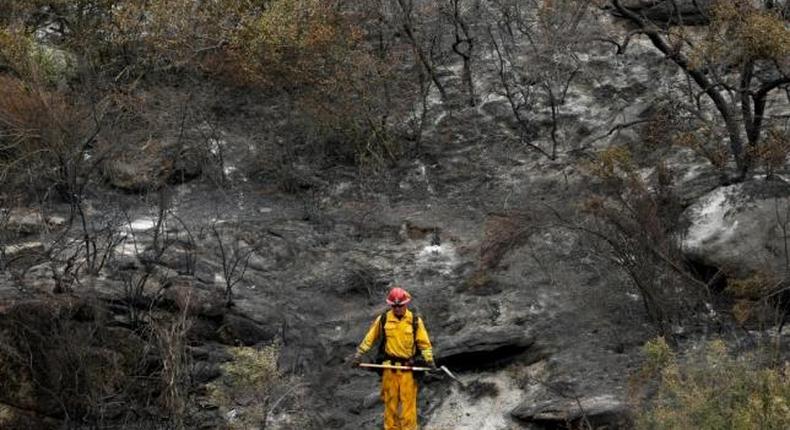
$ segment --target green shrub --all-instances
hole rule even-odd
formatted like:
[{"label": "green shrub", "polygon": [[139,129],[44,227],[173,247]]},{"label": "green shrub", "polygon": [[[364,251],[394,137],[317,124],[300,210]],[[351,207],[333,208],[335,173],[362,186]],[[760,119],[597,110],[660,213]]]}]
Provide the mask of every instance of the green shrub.
[{"label": "green shrub", "polygon": [[66,51],[38,41],[31,35],[16,31],[0,28],[0,66],[4,66],[15,72],[18,76],[46,84],[52,85],[67,81],[76,75],[76,60],[74,56]]},{"label": "green shrub", "polygon": [[[644,348],[646,362],[635,381],[640,387],[631,394],[637,407],[636,420],[638,429],[712,429],[761,429],[765,430],[790,428],[790,366],[786,362],[781,366],[760,366],[754,355],[732,358],[722,340],[713,341],[681,360],[661,337],[647,343]],[[655,394],[647,396],[651,383],[655,383]]]}]

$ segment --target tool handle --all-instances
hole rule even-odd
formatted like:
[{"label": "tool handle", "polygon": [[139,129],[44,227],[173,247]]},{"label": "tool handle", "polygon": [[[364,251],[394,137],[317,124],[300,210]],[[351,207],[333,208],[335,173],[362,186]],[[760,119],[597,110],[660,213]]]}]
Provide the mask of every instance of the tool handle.
[{"label": "tool handle", "polygon": [[376,368],[398,370],[425,371],[430,371],[434,369],[427,367],[408,366],[394,365],[390,365],[367,363],[361,363],[358,367],[369,368]]}]

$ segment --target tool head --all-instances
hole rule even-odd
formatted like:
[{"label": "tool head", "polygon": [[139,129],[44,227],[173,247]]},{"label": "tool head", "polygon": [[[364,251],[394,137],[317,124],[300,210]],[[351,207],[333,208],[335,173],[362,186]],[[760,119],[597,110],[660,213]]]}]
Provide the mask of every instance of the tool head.
[{"label": "tool head", "polygon": [[459,379],[445,366],[441,366],[439,369],[449,376],[452,379],[460,384],[462,388],[466,388],[464,383]]}]

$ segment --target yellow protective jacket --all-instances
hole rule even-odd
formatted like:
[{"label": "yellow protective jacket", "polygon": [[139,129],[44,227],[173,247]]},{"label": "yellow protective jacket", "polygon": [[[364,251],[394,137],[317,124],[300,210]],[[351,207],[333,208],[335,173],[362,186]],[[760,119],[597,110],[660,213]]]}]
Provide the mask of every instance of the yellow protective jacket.
[{"label": "yellow protective jacket", "polygon": [[[415,341],[418,346],[424,360],[429,363],[433,362],[432,346],[427,331],[421,318],[418,317],[416,337],[413,332],[414,328],[413,320],[416,316],[407,308],[405,315],[399,320],[391,309],[385,313],[386,319],[384,326],[386,333],[386,339],[385,352],[388,356],[406,359],[411,359],[415,354]],[[363,354],[370,350],[381,337],[381,315],[374,321],[358,348],[358,353]]]}]

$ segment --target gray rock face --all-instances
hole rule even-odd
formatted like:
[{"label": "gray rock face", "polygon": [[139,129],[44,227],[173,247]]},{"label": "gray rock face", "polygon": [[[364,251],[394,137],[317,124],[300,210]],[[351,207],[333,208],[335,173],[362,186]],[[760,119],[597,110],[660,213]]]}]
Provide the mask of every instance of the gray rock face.
[{"label": "gray rock face", "polygon": [[44,263],[30,268],[25,272],[25,276],[23,282],[26,288],[43,293],[50,293],[54,291],[56,287],[55,275],[50,264],[48,263]]},{"label": "gray rock face", "polygon": [[[376,178],[356,181],[356,172],[331,171],[313,184],[314,194],[279,195],[266,189],[271,185],[251,182],[234,190],[208,191],[199,184],[174,187],[183,205],[173,209],[195,228],[196,242],[162,258],[143,261],[138,253],[121,257],[109,266],[115,275],[140,272],[146,265],[159,265],[162,273],[143,294],[162,294],[159,303],[195,319],[188,333],[192,379],[200,384],[214,380],[228,356],[223,346],[280,344],[279,369],[303,378],[309,386],[309,410],[321,429],[366,429],[382,427],[377,374],[350,369],[342,360],[352,353],[373,319],[383,311],[386,288],[397,281],[410,290],[428,326],[439,363],[450,367],[463,380],[479,379],[474,394],[462,392],[448,380],[424,381],[420,393],[421,423],[428,429],[475,429],[554,428],[586,419],[595,426],[629,429],[624,401],[627,376],[640,360],[639,346],[653,334],[639,298],[623,275],[580,236],[559,224],[556,215],[575,220],[579,196],[590,191],[567,150],[575,146],[592,150],[609,142],[639,142],[636,132],[629,129],[605,139],[608,129],[641,117],[658,97],[656,87],[671,87],[667,62],[650,49],[640,52],[615,59],[592,52],[584,54],[591,76],[570,86],[567,106],[568,146],[562,146],[560,159],[549,161],[511,142],[498,125],[513,118],[501,97],[472,110],[446,111],[433,107],[441,115],[423,141],[426,159],[412,160]],[[774,194],[754,198],[748,190],[731,188],[723,198],[711,193],[713,203],[737,194],[754,205],[709,218],[711,205],[701,204],[688,212],[693,223],[687,250],[718,265],[752,257],[751,268],[771,256],[774,266],[780,267],[779,229],[768,227]],[[131,191],[152,190],[168,183],[181,183],[201,173],[200,151],[184,155],[166,142],[154,142],[143,151],[110,161],[102,169],[113,187]],[[233,308],[225,308],[221,264],[214,239],[198,230],[217,220],[257,247],[249,262],[244,280],[233,287]],[[658,20],[670,20],[664,1],[623,1]],[[506,217],[495,224],[508,226],[497,235],[487,233],[493,213],[537,212],[529,218]],[[219,428],[225,417],[213,410],[197,412],[202,428]],[[95,287],[107,301],[115,299],[122,286],[102,279]],[[50,272],[42,266],[33,272],[45,290]],[[564,399],[547,392],[546,385],[563,387]],[[546,368],[534,379],[525,367]],[[768,237],[772,252],[760,248],[760,240]],[[195,254],[191,266],[184,263],[187,251]],[[0,282],[12,286],[9,276],[0,272]],[[550,206],[549,214],[538,214],[536,207]],[[749,225],[743,237],[730,234]],[[19,293],[10,287],[3,294]]]},{"label": "gray rock face", "polygon": [[43,243],[36,241],[34,242],[24,242],[0,247],[0,265],[5,266],[22,266],[39,261],[45,250]]},{"label": "gray rock face", "polygon": [[687,209],[685,216],[692,222],[683,241],[684,252],[692,259],[737,275],[744,276],[757,272],[781,274],[788,270],[789,255],[787,246],[790,239],[790,186],[782,181],[754,181],[718,188],[705,195]]},{"label": "gray rock face", "polygon": [[[640,15],[657,24],[672,25],[703,25],[709,23],[708,12],[711,4],[710,0],[621,0],[621,4],[625,7],[632,10]],[[614,15],[619,15],[616,11]]]},{"label": "gray rock face", "polygon": [[205,384],[221,376],[222,372],[218,364],[204,361],[198,361],[192,366],[191,375],[192,379],[196,381],[200,384]]},{"label": "gray rock face", "polygon": [[29,208],[15,208],[8,211],[4,211],[0,210],[0,233],[4,232],[13,233],[21,236],[50,231],[64,226],[66,221],[63,217],[51,215],[47,216],[43,215],[40,211]]},{"label": "gray rock face", "polygon": [[225,313],[223,297],[219,289],[205,284],[192,277],[186,276],[176,276],[168,281],[163,298],[171,302],[181,311],[185,311],[191,315],[198,315],[207,318],[221,317]]},{"label": "gray rock face", "polygon": [[441,347],[437,352],[437,358],[441,364],[445,364],[455,369],[485,368],[503,364],[511,360],[515,356],[526,352],[535,342],[534,338],[527,334],[522,327],[514,326],[502,327],[470,326],[463,333],[444,338]]},{"label": "gray rock face", "polygon": [[278,328],[274,325],[263,325],[243,316],[231,314],[225,314],[223,323],[219,330],[222,341],[227,344],[253,345],[273,340],[277,334]]}]

